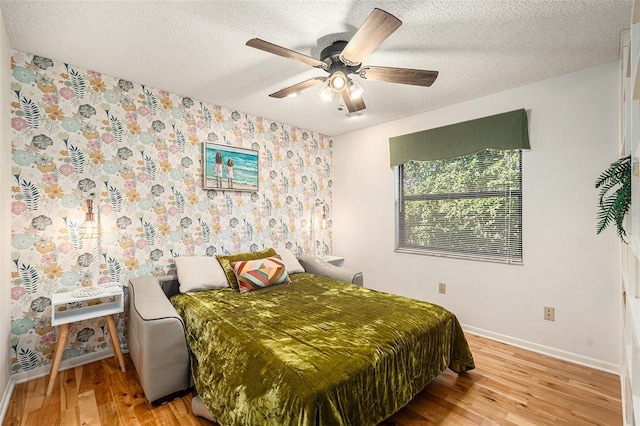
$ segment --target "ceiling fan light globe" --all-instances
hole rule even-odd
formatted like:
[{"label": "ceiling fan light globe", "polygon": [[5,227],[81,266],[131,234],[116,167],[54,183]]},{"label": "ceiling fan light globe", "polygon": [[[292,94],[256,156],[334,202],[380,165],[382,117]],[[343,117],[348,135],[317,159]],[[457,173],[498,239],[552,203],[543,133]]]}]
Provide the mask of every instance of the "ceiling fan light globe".
[{"label": "ceiling fan light globe", "polygon": [[329,80],[329,85],[334,92],[340,92],[344,90],[346,86],[347,82],[347,78],[345,74],[341,71],[337,71],[332,74]]},{"label": "ceiling fan light globe", "polygon": [[333,89],[337,91],[341,91],[344,87],[345,83],[343,78],[340,76],[336,76],[332,81],[332,85]]},{"label": "ceiling fan light globe", "polygon": [[330,102],[333,100],[335,93],[329,84],[330,83],[325,83],[322,87],[320,91],[320,96],[323,101]]},{"label": "ceiling fan light globe", "polygon": [[346,90],[347,90],[347,93],[352,100],[358,99],[363,95],[364,91],[363,89],[358,83],[351,79],[349,79],[348,82]]}]

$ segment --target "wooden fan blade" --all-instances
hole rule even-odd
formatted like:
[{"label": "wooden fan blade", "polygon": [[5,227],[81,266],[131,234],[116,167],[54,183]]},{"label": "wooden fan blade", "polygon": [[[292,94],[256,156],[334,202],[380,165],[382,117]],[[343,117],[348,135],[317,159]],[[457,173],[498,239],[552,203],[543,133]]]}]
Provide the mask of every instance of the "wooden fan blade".
[{"label": "wooden fan blade", "polygon": [[362,63],[363,59],[374,50],[403,23],[394,16],[380,9],[375,8],[345,47],[341,53],[340,58],[343,63],[350,66],[356,66]]},{"label": "wooden fan blade", "polygon": [[363,79],[389,82],[402,84],[424,86],[428,87],[432,85],[438,75],[438,71],[433,71],[413,69],[388,67],[367,66],[358,71],[358,73]]},{"label": "wooden fan blade", "polygon": [[246,45],[264,51],[290,59],[296,60],[317,68],[328,69],[327,64],[317,59],[271,43],[257,38],[254,38],[246,42]]},{"label": "wooden fan blade", "polygon": [[346,90],[342,92],[343,99],[350,113],[356,112],[362,110],[366,108],[366,106],[362,97],[360,97],[354,100],[351,99]]},{"label": "wooden fan blade", "polygon": [[269,95],[271,97],[278,98],[282,98],[296,93],[313,86],[325,81],[327,77],[315,77],[296,84]]}]

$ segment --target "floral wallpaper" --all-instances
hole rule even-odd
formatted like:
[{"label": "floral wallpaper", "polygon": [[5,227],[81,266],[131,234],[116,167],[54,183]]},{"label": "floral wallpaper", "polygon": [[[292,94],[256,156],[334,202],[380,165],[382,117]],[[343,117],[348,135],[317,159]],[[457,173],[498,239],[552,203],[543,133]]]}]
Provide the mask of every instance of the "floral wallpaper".
[{"label": "floral wallpaper", "polygon": [[[326,136],[221,107],[28,53],[13,50],[11,91],[12,163],[12,322],[11,326],[12,372],[24,372],[51,363],[57,330],[51,326],[51,294],[94,282],[126,282],[133,276],[174,274],[174,257],[252,251],[268,247],[287,247],[295,253],[331,253],[331,228],[313,231],[322,215],[322,202],[327,204],[327,215],[331,219],[331,142]],[[206,190],[202,187],[202,144],[206,141],[259,150],[259,191],[255,193]],[[104,320],[98,319],[72,324],[63,359],[106,349],[110,345]],[[79,228],[85,220],[86,200],[91,197],[101,230],[99,245],[83,240]],[[126,346],[126,315],[119,315],[118,326],[121,340]]]}]

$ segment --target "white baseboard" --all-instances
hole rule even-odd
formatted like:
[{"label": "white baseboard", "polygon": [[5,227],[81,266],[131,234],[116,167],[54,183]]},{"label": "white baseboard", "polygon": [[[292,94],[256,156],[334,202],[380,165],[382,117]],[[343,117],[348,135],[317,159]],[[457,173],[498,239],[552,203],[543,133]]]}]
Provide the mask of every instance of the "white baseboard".
[{"label": "white baseboard", "polygon": [[[81,365],[115,356],[113,349],[110,348],[103,351],[91,353],[61,361],[59,371],[62,371],[67,369],[74,368]],[[46,376],[50,374],[51,366],[49,365],[35,368],[31,370],[15,373],[12,377],[15,384],[21,383],[38,378]]]},{"label": "white baseboard", "polygon": [[2,396],[0,407],[0,424],[4,424],[4,420],[11,398],[15,384],[15,383],[12,377],[10,377],[6,387]]},{"label": "white baseboard", "polygon": [[462,324],[463,331],[476,335],[524,349],[544,355],[576,364],[613,374],[619,376],[621,369],[619,365],[580,355],[555,348],[520,339],[494,332]]}]

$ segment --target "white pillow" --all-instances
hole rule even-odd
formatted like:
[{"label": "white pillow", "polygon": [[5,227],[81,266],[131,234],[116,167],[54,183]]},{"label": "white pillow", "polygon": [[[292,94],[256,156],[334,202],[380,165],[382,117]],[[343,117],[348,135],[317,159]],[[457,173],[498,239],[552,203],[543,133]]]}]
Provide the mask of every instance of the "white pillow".
[{"label": "white pillow", "polygon": [[306,272],[302,266],[293,253],[289,250],[285,248],[275,248],[275,250],[285,264],[285,268],[288,274],[299,273]]},{"label": "white pillow", "polygon": [[175,263],[177,271],[180,293],[195,291],[224,288],[230,287],[227,278],[221,266],[216,257],[210,256],[180,256],[175,258]]}]

